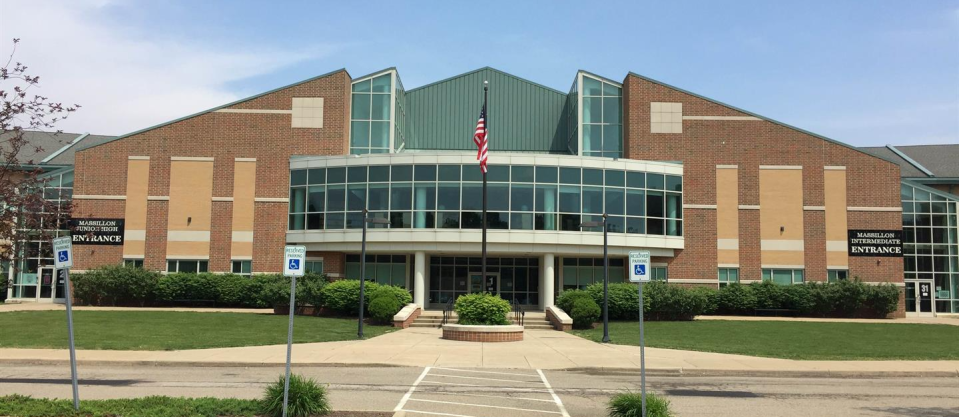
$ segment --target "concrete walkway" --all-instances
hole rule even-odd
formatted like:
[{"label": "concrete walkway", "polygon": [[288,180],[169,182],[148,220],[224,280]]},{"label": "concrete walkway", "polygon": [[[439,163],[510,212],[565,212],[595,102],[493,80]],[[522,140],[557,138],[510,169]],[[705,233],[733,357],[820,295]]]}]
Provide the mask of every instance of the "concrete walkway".
[{"label": "concrete walkway", "polygon": [[[571,369],[598,368],[625,371],[638,370],[640,366],[639,347],[599,344],[567,333],[544,330],[527,330],[524,341],[503,343],[480,343],[443,340],[439,329],[411,328],[360,341],[296,344],[293,350],[293,362],[298,365],[352,366],[385,365],[478,368],[548,369]],[[862,376],[875,374],[902,375],[959,376],[959,361],[802,361],[664,349],[646,348],[646,364],[649,371],[673,374],[784,374]],[[199,366],[245,366],[278,365],[285,362],[285,345],[174,351],[113,351],[81,350],[77,353],[79,362],[87,364],[169,364]],[[40,363],[68,361],[68,351],[48,349],[0,349],[0,362]]]}]

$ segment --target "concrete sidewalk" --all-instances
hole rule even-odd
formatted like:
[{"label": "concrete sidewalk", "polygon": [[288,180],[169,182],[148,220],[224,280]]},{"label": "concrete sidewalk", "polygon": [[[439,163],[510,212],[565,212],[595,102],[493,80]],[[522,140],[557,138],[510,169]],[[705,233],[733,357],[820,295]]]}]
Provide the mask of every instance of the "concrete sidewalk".
[{"label": "concrete sidewalk", "polygon": [[[640,364],[639,347],[599,344],[567,333],[544,330],[527,330],[522,342],[494,343],[459,342],[440,339],[440,329],[410,328],[361,341],[296,344],[293,350],[293,362],[299,366],[357,366],[380,365],[395,366],[536,369],[602,369],[622,371],[638,371]],[[669,374],[724,375],[743,375],[882,376],[924,375],[931,376],[959,376],[959,361],[803,361],[664,349],[646,348],[646,366],[652,372]],[[87,364],[131,364],[211,366],[249,366],[278,365],[285,362],[285,345],[174,351],[114,351],[80,350],[77,354],[79,362]],[[37,363],[64,362],[68,360],[68,350],[38,349],[0,349],[0,363]]]}]

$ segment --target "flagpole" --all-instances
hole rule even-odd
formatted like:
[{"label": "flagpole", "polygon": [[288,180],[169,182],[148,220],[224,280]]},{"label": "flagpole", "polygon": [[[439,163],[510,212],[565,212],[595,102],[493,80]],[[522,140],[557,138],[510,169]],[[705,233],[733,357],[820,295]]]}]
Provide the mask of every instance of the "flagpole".
[{"label": "flagpole", "polygon": [[[487,177],[486,168],[483,171],[482,224],[482,274],[483,286],[487,285],[487,204]],[[484,123],[487,141],[487,154],[488,152],[489,110],[487,106],[488,102],[488,81],[484,81],[484,106],[485,118]]]}]

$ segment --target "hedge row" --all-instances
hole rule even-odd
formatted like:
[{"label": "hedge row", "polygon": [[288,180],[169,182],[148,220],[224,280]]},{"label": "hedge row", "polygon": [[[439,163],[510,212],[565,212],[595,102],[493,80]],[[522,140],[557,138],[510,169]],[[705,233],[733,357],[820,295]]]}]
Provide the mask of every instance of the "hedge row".
[{"label": "hedge row", "polygon": [[[174,306],[202,300],[214,301],[217,306],[232,307],[268,308],[289,305],[290,279],[279,274],[263,274],[244,276],[232,274],[184,273],[165,274],[127,266],[106,266],[86,272],[72,275],[74,298],[78,305],[118,306]],[[359,280],[343,280],[329,283],[323,275],[308,274],[297,279],[296,302],[298,306],[307,305],[325,307],[335,314],[352,315],[358,314],[359,296]],[[410,294],[403,288],[379,285],[366,282],[367,308],[373,293],[378,291],[390,294],[400,303],[400,308],[413,300]]]},{"label": "hedge row", "polygon": [[[899,298],[899,289],[891,284],[871,285],[856,281],[845,280],[833,283],[808,283],[803,285],[783,286],[768,282],[745,285],[733,284],[717,289],[702,287],[689,288],[657,282],[644,285],[644,315],[647,320],[691,320],[698,315],[722,314],[727,315],[754,315],[757,309],[782,309],[795,310],[800,316],[817,317],[860,317],[883,318],[897,309]],[[639,315],[638,306],[638,293],[636,285],[627,283],[609,284],[609,315],[611,320],[637,320]],[[565,311],[570,312],[578,298],[588,297],[601,306],[603,301],[603,283],[589,285],[585,290],[566,290],[557,298],[556,305]]]}]

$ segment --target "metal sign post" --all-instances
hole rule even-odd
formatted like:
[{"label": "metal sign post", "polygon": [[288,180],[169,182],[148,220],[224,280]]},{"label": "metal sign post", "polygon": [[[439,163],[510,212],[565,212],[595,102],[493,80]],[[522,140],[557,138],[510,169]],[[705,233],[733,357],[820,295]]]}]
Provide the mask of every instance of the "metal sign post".
[{"label": "metal sign post", "polygon": [[69,352],[70,358],[73,401],[74,409],[79,411],[79,397],[74,334],[72,312],[72,284],[69,275],[69,269],[73,266],[72,243],[72,239],[69,235],[65,237],[57,238],[52,240],[55,258],[55,268],[64,270],[65,280],[65,295],[68,334],[69,336]]},{"label": "metal sign post", "polygon": [[646,400],[645,377],[644,311],[643,288],[644,283],[650,282],[651,275],[650,262],[650,251],[629,251],[630,271],[630,282],[638,282],[638,298],[640,338],[641,372],[641,392],[642,416],[646,417]]},{"label": "metal sign post", "polygon": [[284,383],[284,391],[282,416],[287,417],[287,412],[289,388],[289,384],[291,369],[292,342],[293,336],[293,324],[295,308],[295,297],[296,277],[304,275],[306,248],[303,246],[286,246],[284,260],[284,275],[291,278],[288,333],[286,365],[286,371]]}]

